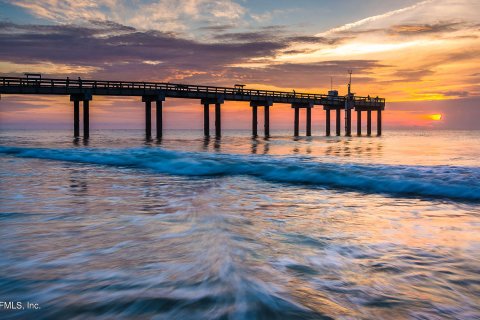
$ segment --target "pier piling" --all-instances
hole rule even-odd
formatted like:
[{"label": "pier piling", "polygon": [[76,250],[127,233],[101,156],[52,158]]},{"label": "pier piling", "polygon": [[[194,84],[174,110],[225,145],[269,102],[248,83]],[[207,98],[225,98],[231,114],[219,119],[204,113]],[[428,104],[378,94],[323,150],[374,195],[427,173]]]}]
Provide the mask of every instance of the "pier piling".
[{"label": "pier piling", "polygon": [[371,110],[367,110],[367,136],[371,136],[372,123],[371,123],[372,121],[371,116],[371,112],[372,114]]},{"label": "pier piling", "polygon": [[83,100],[83,131],[84,139],[89,139],[89,127],[90,129],[89,122],[89,100]]},{"label": "pier piling", "polygon": [[79,100],[74,100],[74,138],[78,138],[80,135],[80,115],[79,104]]},{"label": "pier piling", "polygon": [[209,104],[207,103],[205,103],[203,104],[204,108],[204,136],[206,137],[210,136],[210,132],[209,115]]},{"label": "pier piling", "polygon": [[330,114],[330,109],[326,109],[326,121],[325,125],[326,131],[326,136],[330,136],[331,132],[331,126],[330,128],[331,123]]},{"label": "pier piling", "polygon": [[347,136],[351,136],[351,110],[349,106],[345,109],[345,135]]},{"label": "pier piling", "polygon": [[361,117],[361,110],[357,110],[357,136],[361,136],[361,135],[362,127],[361,129],[362,124]]},{"label": "pier piling", "polygon": [[87,139],[89,138],[89,102],[92,98],[91,94],[87,93],[82,94],[74,94],[70,95],[70,101],[73,101],[74,107],[74,138],[80,138],[80,101],[84,102],[83,103],[83,130],[84,138]]},{"label": "pier piling", "polygon": [[269,113],[270,115],[269,108],[273,105],[272,101],[268,100],[253,100],[255,101],[250,101],[250,105],[252,108],[252,134],[255,138],[256,137],[258,133],[258,107],[263,107],[264,109],[264,135],[265,137],[269,137],[270,133],[270,120]]},{"label": "pier piling", "polygon": [[215,103],[215,133],[216,137],[220,137],[221,135],[221,104],[219,103]]},{"label": "pier piling", "polygon": [[149,99],[145,101],[145,129],[146,137],[149,138],[151,137],[151,99],[150,101]]},{"label": "pier piling", "polygon": [[340,108],[337,108],[336,111],[336,136],[340,136],[341,134],[341,112]]},{"label": "pier piling", "polygon": [[381,110],[377,110],[377,136],[381,136],[382,132],[382,112]]},{"label": "pier piling", "polygon": [[297,137],[299,136],[299,107],[294,107],[294,136]]},{"label": "pier piling", "polygon": [[264,108],[264,133],[265,137],[269,137],[270,135],[270,128],[269,111],[269,105],[265,105]]},{"label": "pier piling", "polygon": [[252,106],[252,136],[257,137],[258,133],[257,128],[258,127],[257,112],[258,107],[256,106]]},{"label": "pier piling", "polygon": [[156,135],[157,139],[161,138],[163,134],[163,111],[162,100],[157,100],[156,103]]},{"label": "pier piling", "polygon": [[311,107],[307,107],[306,110],[306,136],[311,136]]}]

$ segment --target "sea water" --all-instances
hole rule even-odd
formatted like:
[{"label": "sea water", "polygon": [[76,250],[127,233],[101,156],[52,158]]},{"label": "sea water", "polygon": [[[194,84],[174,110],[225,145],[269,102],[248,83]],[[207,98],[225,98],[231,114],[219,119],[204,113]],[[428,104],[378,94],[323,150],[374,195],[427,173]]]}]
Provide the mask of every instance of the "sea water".
[{"label": "sea water", "polygon": [[0,301],[20,303],[23,308],[13,310],[0,306],[0,319],[86,319],[379,319],[480,319],[480,131],[386,131],[382,137],[291,137],[291,132],[275,131],[269,139],[250,137],[248,131],[224,131],[221,139],[203,139],[201,131],[171,130],[160,140],[145,140],[141,130],[94,130],[88,142],[71,140],[71,131],[4,131],[0,132]]}]

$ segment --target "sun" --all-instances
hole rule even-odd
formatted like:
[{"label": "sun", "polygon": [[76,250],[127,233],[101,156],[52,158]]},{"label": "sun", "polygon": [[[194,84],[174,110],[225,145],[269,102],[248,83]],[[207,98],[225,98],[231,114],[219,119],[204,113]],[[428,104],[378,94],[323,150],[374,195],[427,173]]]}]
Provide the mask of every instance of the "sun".
[{"label": "sun", "polygon": [[429,118],[432,120],[436,121],[440,121],[442,118],[442,114],[433,114],[429,115]]}]

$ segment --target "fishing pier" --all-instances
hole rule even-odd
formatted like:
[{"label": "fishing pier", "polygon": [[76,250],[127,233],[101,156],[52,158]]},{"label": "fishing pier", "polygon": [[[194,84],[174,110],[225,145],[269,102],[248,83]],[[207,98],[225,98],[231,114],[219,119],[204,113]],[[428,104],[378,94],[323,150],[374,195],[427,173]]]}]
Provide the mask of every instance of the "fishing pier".
[{"label": "fishing pier", "polygon": [[312,109],[316,106],[322,106],[326,114],[325,132],[326,136],[331,136],[331,114],[333,110],[335,121],[336,136],[341,136],[341,116],[343,110],[345,135],[350,137],[352,133],[352,111],[357,112],[357,135],[361,136],[362,112],[366,112],[367,130],[368,137],[372,134],[372,112],[376,112],[377,120],[377,136],[382,134],[382,112],[385,107],[385,99],[357,96],[349,92],[346,96],[339,96],[337,92],[333,90],[326,94],[320,94],[251,89],[239,84],[233,87],[224,87],[151,82],[113,81],[96,80],[43,78],[37,74],[26,74],[26,77],[0,77],[0,94],[9,95],[67,95],[73,103],[73,134],[75,138],[80,137],[80,104],[83,104],[83,137],[88,140],[90,131],[90,103],[94,96],[137,96],[144,102],[145,122],[145,133],[147,138],[152,137],[152,103],[156,107],[155,118],[156,137],[161,139],[163,131],[163,104],[167,98],[195,99],[200,101],[204,112],[204,136],[210,136],[210,105],[215,106],[214,119],[215,136],[221,137],[221,113],[222,105],[229,101],[241,101],[250,103],[252,115],[252,136],[258,136],[258,125],[257,120],[258,108],[263,108],[264,116],[264,134],[267,138],[270,134],[270,108],[275,104],[290,104],[294,112],[294,136],[299,136],[300,109],[306,109],[306,136],[312,136],[312,122],[311,117]]}]

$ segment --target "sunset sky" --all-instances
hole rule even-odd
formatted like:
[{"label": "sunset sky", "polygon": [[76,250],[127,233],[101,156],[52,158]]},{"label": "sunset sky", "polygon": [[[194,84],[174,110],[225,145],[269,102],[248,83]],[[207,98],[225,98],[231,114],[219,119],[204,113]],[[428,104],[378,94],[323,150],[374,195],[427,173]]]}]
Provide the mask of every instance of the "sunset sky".
[{"label": "sunset sky", "polygon": [[[331,76],[335,88],[345,95],[348,69],[353,69],[353,91],[360,95],[381,96],[387,99],[384,128],[414,127],[456,129],[480,129],[480,0],[405,0],[393,1],[377,0],[311,1],[197,0],[121,1],[109,0],[0,0],[0,74],[14,76],[29,72],[41,72],[44,77],[80,77],[88,79],[155,81],[230,86],[241,82],[250,87],[324,93],[329,90]],[[68,97],[3,95],[0,104],[0,128],[69,128],[72,124],[72,107]],[[91,116],[91,128],[143,128],[143,106],[139,98],[93,97]],[[165,103],[165,128],[201,128],[202,121],[200,101],[168,99]],[[225,128],[249,128],[251,115],[247,103],[227,102],[224,106],[223,120]],[[293,122],[292,111],[288,105],[274,105],[271,112],[272,129],[291,128]],[[324,113],[318,105],[313,111],[314,129],[322,128]]]}]

